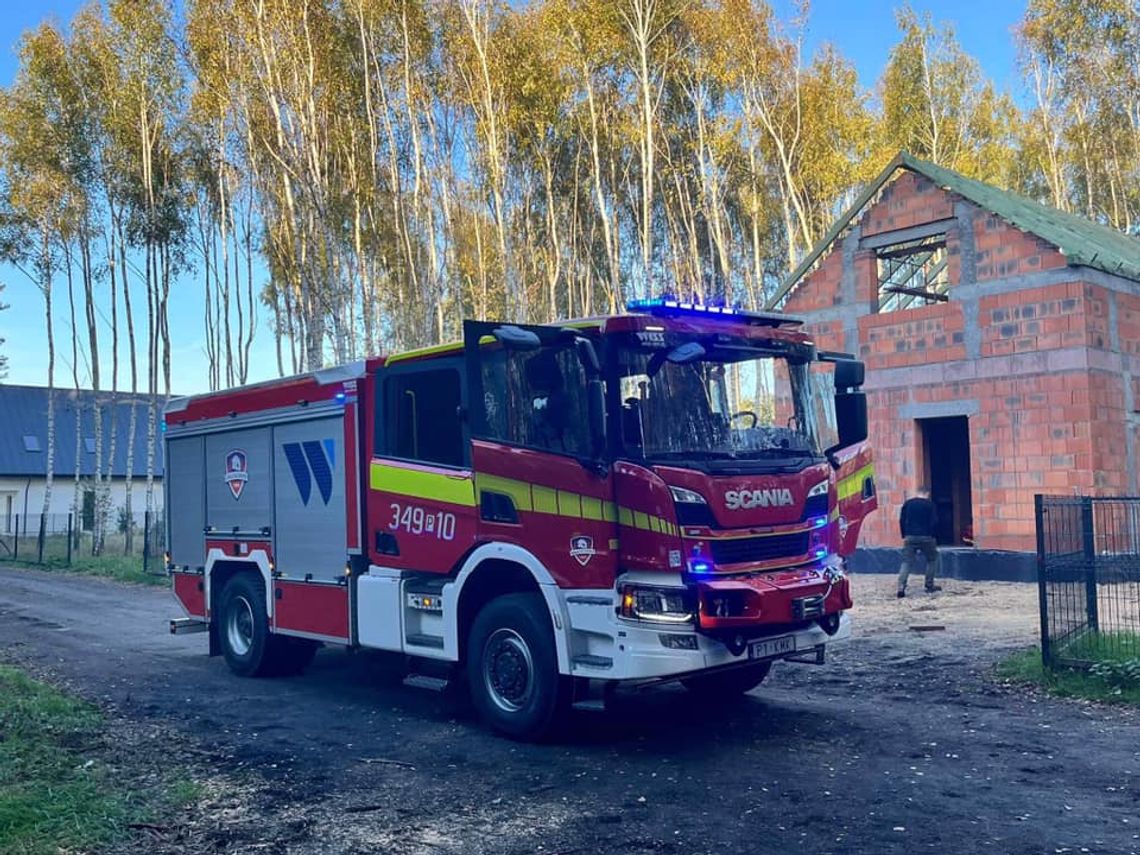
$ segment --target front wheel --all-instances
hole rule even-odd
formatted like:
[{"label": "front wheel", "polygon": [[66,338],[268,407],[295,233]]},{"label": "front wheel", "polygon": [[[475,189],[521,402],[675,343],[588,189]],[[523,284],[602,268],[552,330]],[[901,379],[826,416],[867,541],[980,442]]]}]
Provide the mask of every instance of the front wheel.
[{"label": "front wheel", "polygon": [[551,731],[568,698],[568,681],[559,674],[551,624],[545,602],[540,594],[518,593],[501,596],[488,603],[475,617],[468,637],[466,669],[472,700],[481,717],[494,729],[516,739],[533,740],[541,738]]},{"label": "front wheel", "polygon": [[742,666],[724,671],[695,676],[682,680],[682,684],[690,691],[717,700],[726,701],[740,696],[759,686],[769,674],[772,664],[769,660]]}]

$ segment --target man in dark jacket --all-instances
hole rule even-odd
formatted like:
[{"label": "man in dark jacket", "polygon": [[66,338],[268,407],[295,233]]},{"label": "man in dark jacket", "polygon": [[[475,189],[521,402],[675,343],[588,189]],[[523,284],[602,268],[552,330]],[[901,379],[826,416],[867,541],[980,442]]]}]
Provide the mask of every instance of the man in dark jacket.
[{"label": "man in dark jacket", "polygon": [[942,589],[934,583],[939,563],[939,557],[935,536],[937,525],[937,514],[935,506],[931,500],[929,488],[921,487],[917,492],[917,496],[909,499],[903,504],[900,514],[900,533],[903,539],[902,560],[898,578],[897,598],[905,597],[907,580],[920,552],[925,558],[925,589],[929,594]]}]

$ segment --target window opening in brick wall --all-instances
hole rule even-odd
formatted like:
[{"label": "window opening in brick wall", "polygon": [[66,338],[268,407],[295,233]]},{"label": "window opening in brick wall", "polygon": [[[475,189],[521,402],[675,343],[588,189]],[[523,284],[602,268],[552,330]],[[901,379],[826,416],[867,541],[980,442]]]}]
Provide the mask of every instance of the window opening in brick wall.
[{"label": "window opening in brick wall", "polygon": [[948,300],[949,282],[945,234],[939,234],[884,247],[878,250],[878,311],[882,313],[896,311]]}]

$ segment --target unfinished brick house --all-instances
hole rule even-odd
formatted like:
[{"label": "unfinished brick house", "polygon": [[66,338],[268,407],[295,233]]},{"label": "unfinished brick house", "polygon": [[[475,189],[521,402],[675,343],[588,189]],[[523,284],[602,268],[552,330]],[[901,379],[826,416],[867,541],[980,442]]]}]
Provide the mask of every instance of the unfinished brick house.
[{"label": "unfinished brick house", "polygon": [[1137,443],[1140,431],[1140,241],[1077,216],[1067,214],[901,153],[876,179],[779,290],[771,304],[806,319],[821,348],[857,353],[865,362],[880,511],[863,527],[863,546],[897,546],[897,509],[921,482],[930,485],[940,510],[942,543],[1000,550],[1035,550],[1033,494],[1137,494]]}]

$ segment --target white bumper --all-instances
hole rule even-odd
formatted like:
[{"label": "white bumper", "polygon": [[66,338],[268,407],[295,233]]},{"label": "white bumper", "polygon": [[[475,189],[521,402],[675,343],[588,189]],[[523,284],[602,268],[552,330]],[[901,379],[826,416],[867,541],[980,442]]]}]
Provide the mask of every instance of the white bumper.
[{"label": "white bumper", "polygon": [[[568,640],[571,676],[595,679],[621,681],[660,679],[749,661],[748,648],[735,655],[720,641],[696,632],[693,627],[625,620],[616,615],[614,602],[608,592],[564,591],[562,595],[570,629]],[[817,624],[775,637],[793,636],[795,640],[795,654],[780,654],[776,659],[810,654],[818,648],[847,640],[851,635],[851,619],[843,613],[838,631],[830,636]]]}]

